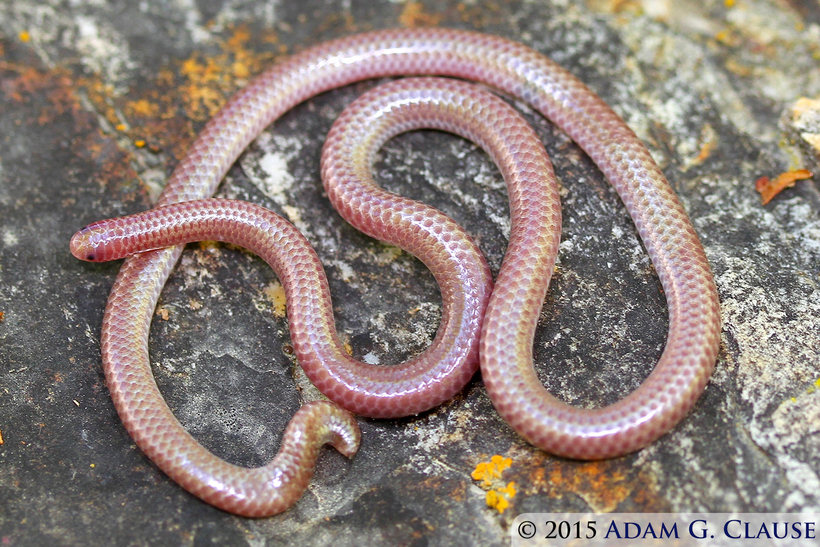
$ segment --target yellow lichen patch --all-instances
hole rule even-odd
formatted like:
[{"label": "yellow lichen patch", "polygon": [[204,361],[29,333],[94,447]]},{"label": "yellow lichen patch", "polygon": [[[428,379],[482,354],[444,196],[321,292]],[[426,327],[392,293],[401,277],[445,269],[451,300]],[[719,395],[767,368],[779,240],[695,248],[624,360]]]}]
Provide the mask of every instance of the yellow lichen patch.
[{"label": "yellow lichen patch", "polygon": [[[805,143],[809,145],[817,154],[820,154],[820,99],[811,99],[806,97],[802,97],[796,101],[792,108],[792,120],[791,124],[793,129]],[[820,58],[820,53],[819,51],[816,58]]]},{"label": "yellow lichen patch", "polygon": [[182,96],[187,104],[188,115],[195,119],[204,119],[212,117],[225,101],[227,95],[219,85],[223,70],[214,58],[205,59],[203,63],[194,58],[190,58],[183,62],[180,73],[189,81],[182,89]]},{"label": "yellow lichen patch", "polygon": [[820,111],[820,99],[813,99],[802,97],[796,101],[792,107],[792,116],[796,121],[808,113],[816,111]]},{"label": "yellow lichen patch", "polygon": [[159,115],[159,105],[151,102],[146,99],[140,99],[135,101],[131,101],[127,103],[126,108],[127,113],[132,116],[139,116],[151,118],[155,117]]},{"label": "yellow lichen patch", "polygon": [[21,31],[18,35],[19,40],[24,43],[26,43],[30,42],[31,38],[31,36],[29,32],[24,30],[25,31]]},{"label": "yellow lichen patch", "polygon": [[[257,54],[246,47],[251,38],[251,34],[247,27],[238,25],[223,43],[224,53],[206,58],[196,54],[183,62],[180,68],[180,74],[187,81],[181,86],[182,96],[186,102],[187,115],[193,119],[204,120],[211,118],[236,88],[244,83],[253,74],[259,72],[276,57],[271,53]],[[275,38],[268,38],[263,41],[276,42]]]},{"label": "yellow lichen patch", "polygon": [[401,248],[392,245],[384,244],[382,249],[375,255],[375,260],[377,264],[382,265],[386,265],[391,263],[397,259],[403,252]]},{"label": "yellow lichen patch", "polygon": [[471,473],[472,480],[481,481],[480,486],[487,491],[486,498],[487,505],[495,509],[502,514],[510,506],[510,500],[516,495],[515,482],[502,483],[501,476],[504,470],[510,467],[512,463],[511,458],[505,458],[499,455],[493,455],[489,462],[479,462],[476,466],[475,470]]},{"label": "yellow lichen patch", "polygon": [[251,37],[250,33],[246,27],[238,27],[230,38],[226,41],[227,49],[234,53],[234,61],[231,67],[231,70],[234,76],[239,79],[247,79],[251,74],[251,66],[253,62],[250,53],[245,46]]},{"label": "yellow lichen patch", "polygon": [[273,311],[274,315],[280,318],[284,318],[286,314],[286,298],[284,289],[280,282],[276,281],[273,281],[263,290],[266,297],[271,303],[273,307]]}]

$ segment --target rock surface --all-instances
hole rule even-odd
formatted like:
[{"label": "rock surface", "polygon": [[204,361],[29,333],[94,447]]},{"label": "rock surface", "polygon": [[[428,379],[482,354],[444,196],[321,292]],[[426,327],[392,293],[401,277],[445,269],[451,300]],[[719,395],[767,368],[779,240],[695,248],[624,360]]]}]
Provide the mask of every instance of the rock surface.
[{"label": "rock surface", "polygon": [[[511,520],[522,512],[596,511],[819,512],[820,502],[820,198],[812,180],[799,182],[763,208],[754,181],[815,162],[784,122],[798,99],[820,97],[820,8],[816,3],[770,0],[683,2],[589,0],[583,7],[571,2],[277,2],[78,2],[9,0],[0,5],[0,524],[0,545],[170,545],[505,545]],[[362,420],[363,445],[351,462],[328,448],[308,491],[293,509],[269,519],[247,520],[221,512],[190,496],[161,473],[131,442],[112,406],[100,365],[99,335],[104,303],[119,264],[86,265],[70,257],[67,246],[71,233],[90,221],[146,209],[198,130],[230,94],[279,57],[321,41],[367,29],[431,24],[480,30],[519,40],[545,53],[585,81],[620,113],[650,148],[688,210],[713,266],[722,302],[724,337],[716,374],[692,413],[673,431],[637,454],[593,463],[557,459],[526,444],[495,414],[478,376],[458,397],[432,412],[405,420]],[[289,340],[275,276],[259,259],[234,247],[190,245],[161,298],[149,345],[157,381],[179,420],[210,450],[234,463],[255,467],[274,457],[284,426],[301,403],[317,396],[287,351]],[[517,105],[543,138],[562,184],[564,223],[560,261],[543,313],[534,349],[541,378],[553,393],[577,406],[610,404],[641,383],[662,351],[667,325],[664,295],[624,208],[595,167],[563,133],[522,105]],[[321,143],[333,120],[371,81],[321,95],[292,110],[257,139],[227,176],[217,195],[255,201],[292,219],[314,245],[329,275],[340,332],[358,358],[389,366],[418,352],[431,342],[441,306],[435,281],[415,258],[356,233],[328,206],[317,175]],[[483,151],[453,136],[417,131],[387,142],[375,170],[385,188],[434,204],[473,233],[496,272],[503,256],[509,221],[502,179]],[[502,479],[518,491],[503,515],[485,504],[485,490],[470,473],[496,453],[512,460]]]}]

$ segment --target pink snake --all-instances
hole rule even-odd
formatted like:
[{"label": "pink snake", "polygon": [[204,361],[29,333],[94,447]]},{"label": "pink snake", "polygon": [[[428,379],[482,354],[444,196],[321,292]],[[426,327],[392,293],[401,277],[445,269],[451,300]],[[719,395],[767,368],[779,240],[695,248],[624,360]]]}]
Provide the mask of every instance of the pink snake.
[{"label": "pink snake", "polygon": [[[516,42],[476,33],[441,29],[409,29],[368,33],[317,45],[269,69],[236,95],[211,119],[173,173],[154,211],[92,225],[72,238],[72,250],[78,258],[106,259],[196,238],[224,239],[260,251],[259,232],[250,228],[276,225],[262,208],[219,199],[173,205],[209,197],[242,150],[267,126],[293,106],[318,93],[362,79],[405,74],[447,75],[478,81],[529,103],[561,128],[585,150],[616,189],[636,225],[665,291],[670,315],[668,340],[658,365],[640,387],[615,404],[599,409],[578,409],[557,400],[541,384],[532,365],[532,341],[557,251],[560,216],[551,168],[545,155],[516,132],[498,141],[485,135],[469,113],[487,111],[499,128],[515,124],[502,101],[485,98],[476,88],[453,83],[426,93],[439,111],[423,125],[454,131],[480,143],[499,165],[509,189],[512,227],[508,248],[482,321],[480,316],[490,283],[483,258],[469,267],[458,266],[448,257],[441,262],[454,281],[440,282],[444,307],[441,328],[428,351],[396,369],[412,376],[392,377],[388,367],[369,367],[352,361],[340,348],[333,329],[331,306],[313,291],[287,303],[291,333],[299,361],[315,384],[332,400],[359,414],[384,417],[413,414],[439,404],[461,388],[475,370],[475,325],[481,325],[479,356],[483,380],[494,406],[512,427],[534,445],[560,456],[583,459],[607,458],[638,450],[672,428],[692,407],[708,381],[717,357],[720,329],[718,297],[706,257],[686,213],[648,151],[622,120],[586,86],[542,55]],[[108,299],[101,338],[104,369],[116,408],[134,441],[161,469],[190,492],[222,509],[251,517],[281,513],[299,498],[310,478],[319,447],[328,441],[349,457],[357,450],[359,431],[351,414],[328,402],[306,404],[292,419],[275,460],[262,469],[242,469],[216,458],[194,440],[175,419],[155,385],[148,360],[147,340],[152,314],[160,292],[182,249],[176,246],[127,258]],[[333,127],[323,154],[323,175],[328,194],[343,217],[367,233],[417,253],[429,252],[426,240],[437,235],[454,256],[473,255],[474,246],[462,231],[412,202],[372,187],[348,186],[349,178],[364,177],[379,146],[392,135],[419,126],[406,111],[357,101]],[[368,101],[391,96],[410,110],[421,102],[404,79],[372,92]],[[283,282],[313,268],[322,271],[317,259],[301,257],[295,267],[260,252],[273,265]],[[377,220],[409,221],[413,229],[377,228]],[[293,319],[310,305],[319,310],[319,321]],[[340,365],[328,365],[311,354],[333,356]],[[346,157],[358,159],[358,166],[333,163]],[[453,357],[444,363],[426,359],[433,354]],[[461,306],[449,296],[465,290]],[[350,128],[356,125],[371,132],[358,136]],[[224,225],[210,233],[203,229],[208,223]],[[436,260],[422,259],[434,270]],[[473,277],[458,275],[469,268]]]}]

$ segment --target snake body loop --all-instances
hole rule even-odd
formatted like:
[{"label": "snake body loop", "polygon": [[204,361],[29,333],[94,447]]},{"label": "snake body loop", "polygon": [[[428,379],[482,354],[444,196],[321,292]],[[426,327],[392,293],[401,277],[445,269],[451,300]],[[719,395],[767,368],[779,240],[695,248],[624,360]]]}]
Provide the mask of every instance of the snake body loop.
[{"label": "snake body loop", "polygon": [[[508,248],[487,309],[481,332],[480,365],[486,387],[496,409],[521,435],[540,448],[567,457],[587,459],[611,457],[641,448],[670,429],[691,409],[707,382],[717,357],[720,327],[717,293],[703,249],[677,197],[639,139],[607,105],[577,79],[535,51],[512,41],[476,33],[439,29],[408,29],[362,34],[315,46],[271,68],[234,96],[207,125],[169,179],[158,206],[208,197],[247,144],[283,112],[317,93],[366,78],[406,74],[448,75],[478,81],[525,101],[558,125],[590,155],[621,197],[654,264],[668,301],[670,324],[666,347],[654,371],[637,390],[611,406],[594,410],[576,409],[557,400],[540,384],[532,365],[532,343],[538,314],[548,286],[554,258],[547,256],[556,236],[541,229],[556,218],[544,191],[526,187],[517,195],[511,191],[512,228]],[[102,334],[103,361],[109,387],[122,420],[136,442],[158,466],[192,492],[192,481],[208,479],[205,475],[190,472],[178,451],[187,450],[186,434],[166,406],[151,377],[147,348],[148,330],[158,295],[181,251],[179,247],[142,254],[126,260],[112,290],[106,310]],[[358,217],[367,230],[368,215],[341,206],[340,212],[353,223]],[[237,505],[231,500],[218,506],[233,512]],[[412,233],[398,235],[414,241]]]}]

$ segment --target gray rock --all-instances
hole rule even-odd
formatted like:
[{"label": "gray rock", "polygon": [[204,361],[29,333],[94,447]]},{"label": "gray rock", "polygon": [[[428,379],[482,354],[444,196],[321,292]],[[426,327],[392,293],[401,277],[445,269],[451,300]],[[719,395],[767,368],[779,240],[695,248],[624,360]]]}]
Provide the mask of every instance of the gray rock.
[{"label": "gray rock", "polygon": [[[820,200],[812,180],[799,182],[763,207],[754,189],[755,179],[802,167],[810,154],[795,154],[790,129],[777,123],[797,99],[820,96],[820,8],[812,3],[747,0],[728,7],[729,2],[566,2],[398,4],[368,1],[275,3],[210,2],[75,3],[11,0],[0,5],[0,434],[0,544],[165,545],[410,545],[505,544],[512,518],[523,512],[597,511],[819,512],[820,508]],[[71,258],[67,246],[71,233],[90,221],[145,209],[212,110],[252,75],[281,56],[326,39],[401,23],[473,28],[522,41],[553,58],[586,82],[621,114],[649,147],[682,199],[712,262],[722,302],[725,335],[715,375],[692,413],[667,435],[636,454],[592,464],[554,458],[524,443],[496,414],[478,377],[453,401],[421,416],[400,420],[361,420],[364,444],[352,462],[327,449],[307,492],[292,510],[268,519],[248,520],[223,513],[190,496],[159,471],[132,443],[113,408],[100,366],[99,335],[104,303],[119,264],[88,265]],[[260,466],[275,455],[284,425],[303,401],[317,396],[289,354],[287,326],[277,308],[275,276],[258,258],[230,246],[190,245],[163,294],[149,344],[157,382],[180,421],[212,452],[238,465]],[[551,391],[567,402],[586,407],[610,404],[640,384],[662,352],[667,324],[664,295],[625,209],[595,167],[565,135],[523,105],[517,105],[542,136],[563,187],[564,225],[560,261],[543,313],[534,348],[540,376]],[[358,234],[334,212],[323,195],[317,169],[322,140],[337,114],[372,81],[323,94],[290,111],[251,146],[225,179],[218,195],[257,202],[291,218],[315,246],[329,275],[339,330],[357,357],[389,366],[426,348],[437,328],[441,300],[433,278],[415,258]],[[501,263],[509,224],[503,181],[485,154],[468,142],[438,132],[417,132],[390,140],[375,169],[384,188],[434,204],[474,234],[495,271]],[[485,490],[469,474],[496,453],[513,459],[502,480],[516,482],[517,494],[503,515],[485,505]]]}]

